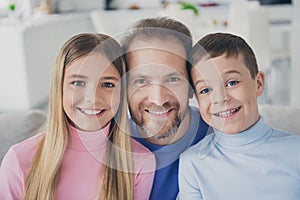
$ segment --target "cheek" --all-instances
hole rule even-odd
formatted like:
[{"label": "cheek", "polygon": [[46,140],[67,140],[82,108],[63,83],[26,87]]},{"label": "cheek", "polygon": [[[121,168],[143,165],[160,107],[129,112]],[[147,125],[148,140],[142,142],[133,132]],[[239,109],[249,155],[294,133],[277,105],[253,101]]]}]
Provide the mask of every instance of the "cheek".
[{"label": "cheek", "polygon": [[[120,105],[121,92],[119,87],[115,89],[114,89],[112,93],[107,95],[107,100],[111,107],[114,113],[117,111]],[[124,96],[123,98],[125,98]]]},{"label": "cheek", "polygon": [[73,91],[69,88],[65,86],[63,88],[63,106],[65,110],[68,108],[72,106],[74,97]]},{"label": "cheek", "polygon": [[203,116],[210,116],[210,110],[211,100],[210,96],[201,97],[197,96],[197,100],[199,107],[200,114]]},{"label": "cheek", "polygon": [[132,108],[137,107],[138,104],[141,103],[141,102],[144,96],[145,98],[146,94],[146,93],[140,89],[136,89],[138,90],[130,90],[128,91],[128,95],[127,97],[129,105],[131,105]]}]

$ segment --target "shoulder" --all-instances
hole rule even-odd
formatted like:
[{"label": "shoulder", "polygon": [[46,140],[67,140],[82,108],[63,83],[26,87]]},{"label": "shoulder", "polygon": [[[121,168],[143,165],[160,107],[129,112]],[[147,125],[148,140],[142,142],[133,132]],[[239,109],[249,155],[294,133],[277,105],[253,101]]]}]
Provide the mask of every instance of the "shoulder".
[{"label": "shoulder", "polygon": [[10,158],[14,156],[21,168],[25,170],[30,167],[31,163],[37,149],[38,145],[42,138],[42,133],[40,133],[19,143],[16,144],[11,147],[8,152],[8,153],[4,156]]},{"label": "shoulder", "polygon": [[133,138],[131,138],[131,148],[132,152],[137,153],[153,154],[151,152],[151,151],[137,141]]},{"label": "shoulder", "polygon": [[136,139],[131,138],[131,151],[134,164],[134,167],[135,173],[147,172],[151,172],[155,171],[156,163],[154,154],[149,150],[141,144],[135,140]]},{"label": "shoulder", "polygon": [[207,147],[208,149],[214,137],[214,133],[211,134],[207,135],[200,141],[194,145],[193,145],[190,147],[180,155],[180,158],[189,158],[193,159],[194,157],[198,155],[202,152],[206,151]]},{"label": "shoulder", "polygon": [[296,135],[296,134],[289,133],[274,129],[272,129],[272,138],[273,140],[277,140],[281,142],[286,142],[284,141],[291,143],[289,144],[293,144],[294,143],[299,145],[300,141],[300,135]]},{"label": "shoulder", "polygon": [[22,194],[24,183],[25,178],[30,168],[36,149],[41,137],[41,134],[38,134],[24,141],[19,143],[12,146],[5,155],[2,161],[0,171],[0,187],[3,191],[3,194],[0,195],[0,200],[2,195],[6,195],[11,196],[7,199],[19,199]]},{"label": "shoulder", "polygon": [[43,136],[43,133],[39,133],[39,134],[33,136],[21,142],[16,144],[11,147],[17,154],[20,154],[25,155],[30,152],[36,150],[37,147]]}]

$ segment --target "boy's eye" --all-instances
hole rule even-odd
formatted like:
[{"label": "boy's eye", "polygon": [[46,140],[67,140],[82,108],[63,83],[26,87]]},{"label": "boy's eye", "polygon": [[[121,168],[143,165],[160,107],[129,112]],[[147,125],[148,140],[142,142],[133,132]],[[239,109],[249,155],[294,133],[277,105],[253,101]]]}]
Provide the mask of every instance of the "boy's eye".
[{"label": "boy's eye", "polygon": [[83,81],[73,81],[71,84],[75,86],[85,86],[85,82]]},{"label": "boy's eye", "polygon": [[111,88],[115,87],[115,84],[108,82],[104,82],[106,83],[102,83],[102,87]]},{"label": "boy's eye", "polygon": [[236,81],[229,81],[228,84],[227,82],[225,86],[227,87],[231,87],[238,84],[240,82]]},{"label": "boy's eye", "polygon": [[207,88],[203,89],[198,93],[202,94],[206,94],[212,91],[212,89],[210,88]]}]

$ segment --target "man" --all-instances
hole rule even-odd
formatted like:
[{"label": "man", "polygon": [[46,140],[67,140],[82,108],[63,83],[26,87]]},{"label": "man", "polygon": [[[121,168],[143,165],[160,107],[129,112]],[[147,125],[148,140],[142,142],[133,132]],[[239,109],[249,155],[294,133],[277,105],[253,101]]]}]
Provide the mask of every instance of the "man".
[{"label": "man", "polygon": [[131,117],[131,133],[134,138],[153,152],[156,157],[157,167],[150,199],[176,199],[178,191],[178,159],[180,154],[189,147],[199,141],[206,135],[208,127],[206,123],[201,119],[198,109],[189,106],[189,100],[193,95],[193,91],[190,85],[187,70],[189,52],[192,46],[192,38],[189,29],[181,23],[175,20],[168,18],[159,18],[154,18],[144,19],[136,23],[123,39],[122,44],[125,54],[128,73],[128,95],[129,109]]}]

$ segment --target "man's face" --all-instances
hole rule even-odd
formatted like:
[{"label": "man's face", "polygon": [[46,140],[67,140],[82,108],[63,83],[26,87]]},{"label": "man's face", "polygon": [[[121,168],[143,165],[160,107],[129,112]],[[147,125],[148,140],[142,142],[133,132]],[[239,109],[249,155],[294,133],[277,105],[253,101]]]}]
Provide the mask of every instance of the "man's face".
[{"label": "man's face", "polygon": [[129,70],[128,89],[128,95],[129,107],[132,118],[139,127],[140,133],[156,144],[158,140],[165,140],[174,136],[183,118],[185,117],[188,110],[189,88],[188,75],[185,67],[186,61],[186,54],[183,46],[173,40],[165,40],[153,39],[149,41],[142,41],[138,40],[133,42],[130,46],[126,57]]}]

